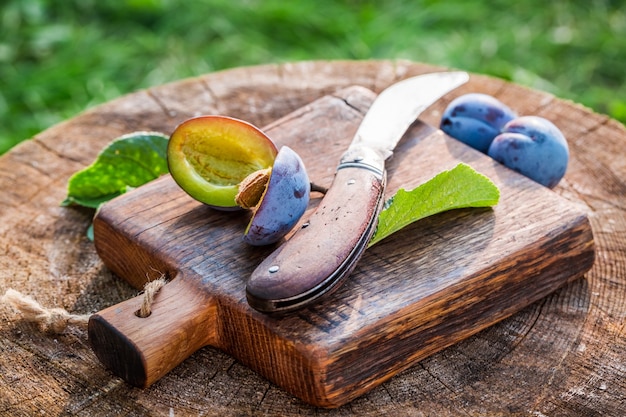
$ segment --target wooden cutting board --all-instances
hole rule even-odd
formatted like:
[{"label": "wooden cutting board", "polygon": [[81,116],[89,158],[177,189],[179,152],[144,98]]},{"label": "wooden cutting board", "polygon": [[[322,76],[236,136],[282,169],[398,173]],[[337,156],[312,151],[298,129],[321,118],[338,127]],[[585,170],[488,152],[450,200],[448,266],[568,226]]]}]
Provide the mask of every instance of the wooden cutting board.
[{"label": "wooden cutting board", "polygon": [[[247,246],[241,238],[249,217],[245,212],[217,212],[188,197],[168,175],[111,201],[101,209],[94,220],[96,249],[104,262],[114,273],[138,288],[163,274],[171,281],[156,295],[150,316],[142,319],[135,314],[142,300],[142,295],[92,315],[88,334],[96,355],[107,367],[133,385],[144,387],[153,383],[200,348],[209,344],[226,352],[302,400],[318,406],[335,407],[345,404],[420,360],[499,321],[584,274],[595,260],[592,230],[583,209],[422,122],[416,122],[405,135],[388,164],[388,197],[401,187],[410,189],[463,161],[492,179],[501,190],[500,202],[495,208],[454,210],[419,221],[369,249],[343,286],[314,306],[279,317],[268,316],[249,308],[245,298],[245,282],[253,270],[276,246],[261,248]],[[363,87],[352,87],[320,99],[262,129],[279,145],[287,144],[302,156],[312,181],[324,186],[330,185],[338,161],[376,95]],[[315,195],[304,222],[321,196]]]}]

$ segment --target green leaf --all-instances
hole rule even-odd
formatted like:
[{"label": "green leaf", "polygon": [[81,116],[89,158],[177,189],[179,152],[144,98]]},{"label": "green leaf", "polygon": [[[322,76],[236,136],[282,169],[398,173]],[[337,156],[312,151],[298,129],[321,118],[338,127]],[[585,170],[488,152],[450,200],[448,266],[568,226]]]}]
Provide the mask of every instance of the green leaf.
[{"label": "green leaf", "polygon": [[396,194],[387,201],[379,216],[377,229],[369,244],[371,246],[408,225],[416,221],[435,214],[454,209],[474,207],[491,207],[498,203],[500,194],[499,189],[490,179],[464,163],[460,163],[451,170],[442,172],[423,184],[410,191],[399,189]]},{"label": "green leaf", "polygon": [[68,193],[66,198],[60,205],[79,205],[92,208],[96,208],[105,202],[124,193],[130,189],[140,186],[168,172],[166,150],[169,136],[156,132],[135,132],[116,139],[103,149],[93,164],[74,174],[68,182]]}]

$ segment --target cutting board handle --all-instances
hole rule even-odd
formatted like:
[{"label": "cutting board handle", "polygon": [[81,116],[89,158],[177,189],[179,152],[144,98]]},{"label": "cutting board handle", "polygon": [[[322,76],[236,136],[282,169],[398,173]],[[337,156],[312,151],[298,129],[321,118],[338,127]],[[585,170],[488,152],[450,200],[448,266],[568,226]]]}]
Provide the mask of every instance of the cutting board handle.
[{"label": "cutting board handle", "polygon": [[143,294],[103,310],[91,316],[88,327],[89,340],[98,359],[115,374],[135,386],[146,387],[156,381],[200,348],[207,345],[214,345],[217,337],[217,304],[214,299],[204,291],[200,291],[192,281],[179,276],[161,288],[155,296],[151,308],[151,314],[147,317],[139,317],[138,312],[143,301]]}]

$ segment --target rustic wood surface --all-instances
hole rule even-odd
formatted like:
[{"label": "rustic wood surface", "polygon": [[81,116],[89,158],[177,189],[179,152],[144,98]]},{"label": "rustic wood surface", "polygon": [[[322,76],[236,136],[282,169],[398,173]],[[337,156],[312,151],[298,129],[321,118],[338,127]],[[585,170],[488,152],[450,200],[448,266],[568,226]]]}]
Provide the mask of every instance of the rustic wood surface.
[{"label": "rustic wood surface", "polygon": [[[547,94],[475,74],[465,89],[493,94],[521,114],[538,114],[556,122],[570,142],[571,160],[567,175],[555,192],[584,208],[593,227],[597,260],[587,275],[507,319],[418,363],[353,402],[332,411],[308,406],[216,348],[204,347],[148,389],[133,388],[102,367],[88,345],[86,328],[73,327],[60,335],[43,334],[10,308],[0,310],[0,414],[17,415],[315,415],[525,415],[620,416],[626,408],[626,345],[624,317],[626,313],[626,129],[614,120]],[[193,115],[212,113],[232,115],[262,126],[319,97],[349,85],[362,85],[377,92],[399,78],[441,69],[413,62],[370,61],[366,62],[308,62],[234,69],[173,83],[120,98],[49,129],[0,158],[0,246],[5,251],[0,260],[0,294],[10,287],[32,296],[46,306],[61,307],[76,313],[92,313],[135,296],[136,290],[105,268],[84,234],[93,212],[59,207],[70,174],[90,163],[105,144],[118,135],[138,130],[156,130],[169,133],[177,123]],[[437,125],[441,107],[424,116],[424,120]]]},{"label": "rustic wood surface", "polygon": [[[428,218],[369,249],[352,274],[335,293],[326,295],[312,306],[277,317],[259,313],[246,302],[245,283],[255,269],[277,265],[289,268],[287,260],[299,257],[298,250],[281,261],[273,260],[274,247],[252,248],[242,241],[242,233],[249,216],[212,210],[192,199],[168,175],[126,194],[103,206],[95,219],[95,246],[102,261],[119,277],[141,289],[147,281],[147,273],[161,272],[171,279],[154,300],[150,317],[136,317],[143,295],[112,306],[92,316],[88,336],[98,357],[116,374],[137,386],[149,386],[202,346],[210,345],[221,349],[286,390],[314,406],[337,407],[355,399],[420,360],[491,325],[542,298],[588,271],[594,262],[593,235],[584,209],[423,123],[415,123],[397,147],[395,156],[387,163],[388,179],[385,200],[401,188],[410,189],[463,161],[495,181],[502,197],[493,209],[459,210]],[[263,129],[279,146],[288,145],[305,159],[311,180],[324,187],[358,178],[346,168],[334,174],[337,163],[348,146],[375,93],[361,87],[350,87],[317,100]],[[329,275],[336,266],[319,265],[320,249],[338,255],[344,241],[357,245],[359,225],[368,223],[366,202],[340,205],[325,222],[338,218],[347,226],[341,234],[321,234],[312,225],[296,232],[306,264]],[[310,216],[316,206],[328,205],[328,193],[322,203],[317,197],[299,223],[321,221]],[[366,198],[374,187],[370,176],[354,185]],[[463,91],[455,91],[441,100],[451,100]],[[318,129],[321,119],[331,129]]]}]

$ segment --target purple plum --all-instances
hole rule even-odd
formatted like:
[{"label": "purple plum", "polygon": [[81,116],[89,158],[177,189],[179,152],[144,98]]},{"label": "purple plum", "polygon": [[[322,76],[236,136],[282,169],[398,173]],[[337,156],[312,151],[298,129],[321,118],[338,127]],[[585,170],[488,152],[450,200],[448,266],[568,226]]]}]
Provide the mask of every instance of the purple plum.
[{"label": "purple plum", "polygon": [[501,131],[502,127],[509,121],[515,118],[516,114],[504,104],[490,95],[478,93],[470,93],[458,97],[451,102],[444,111],[439,128],[452,137],[484,153],[487,152],[492,141]]},{"label": "purple plum", "polygon": [[551,122],[544,118],[536,116],[524,116],[509,121],[504,127],[502,133],[495,137],[488,151],[489,156],[508,167],[547,187],[552,188],[557,185],[566,172],[569,158],[569,151],[567,142],[561,131]]},{"label": "purple plum", "polygon": [[297,153],[287,146],[283,146],[277,154],[266,189],[261,199],[245,232],[244,241],[255,246],[272,244],[284,237],[295,225],[304,213],[308,205],[310,196],[310,181],[303,162]]}]

